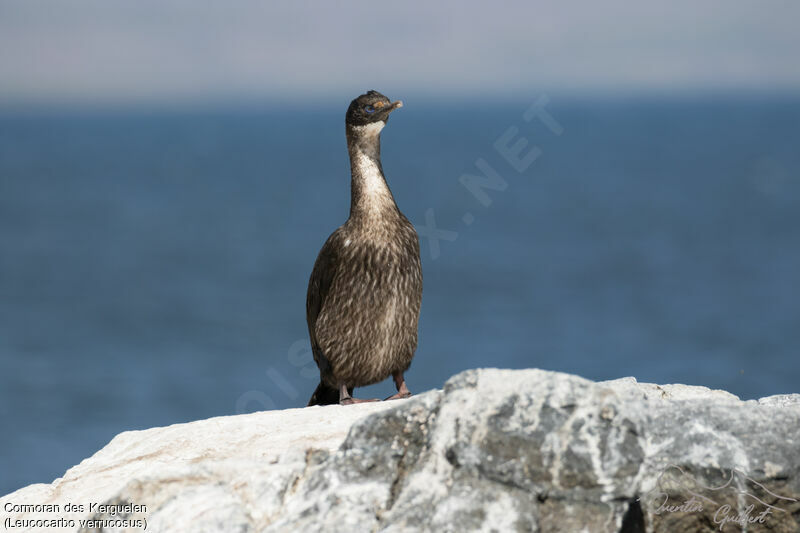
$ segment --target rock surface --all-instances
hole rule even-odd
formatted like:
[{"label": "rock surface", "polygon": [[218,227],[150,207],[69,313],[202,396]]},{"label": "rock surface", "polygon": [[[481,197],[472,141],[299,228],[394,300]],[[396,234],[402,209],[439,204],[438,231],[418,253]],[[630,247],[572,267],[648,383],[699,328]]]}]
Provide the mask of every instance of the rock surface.
[{"label": "rock surface", "polygon": [[[284,410],[220,418],[118,435],[110,444],[49,485],[33,485],[0,498],[0,515],[8,531],[142,531],[137,526],[147,520],[147,532],[438,531],[528,531],[589,532],[800,531],[800,395],[784,395],[744,402],[726,392],[691,386],[641,384],[632,378],[596,383],[572,375],[536,370],[485,370],[466,371],[449,380],[442,391],[432,391],[404,401]],[[31,522],[10,528],[18,520],[54,520],[74,520],[74,524]],[[27,509],[23,506],[54,504],[57,509]],[[78,511],[66,508],[67,502],[84,506]],[[88,507],[103,503],[128,507]],[[107,522],[80,524],[81,518]]]}]

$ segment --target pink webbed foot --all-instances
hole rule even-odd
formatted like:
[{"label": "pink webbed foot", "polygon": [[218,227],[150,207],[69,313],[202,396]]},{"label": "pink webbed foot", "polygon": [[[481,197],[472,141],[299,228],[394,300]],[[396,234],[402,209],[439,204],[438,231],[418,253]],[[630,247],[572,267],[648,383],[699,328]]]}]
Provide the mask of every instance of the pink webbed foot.
[{"label": "pink webbed foot", "polygon": [[398,392],[391,396],[386,398],[384,401],[409,398],[409,397],[413,396],[407,387],[405,382],[403,372],[393,374],[394,381]]},{"label": "pink webbed foot", "polygon": [[348,390],[348,388],[345,384],[341,384],[339,388],[340,392],[339,405],[351,405],[355,404],[379,401],[378,399],[363,399],[353,398]]}]

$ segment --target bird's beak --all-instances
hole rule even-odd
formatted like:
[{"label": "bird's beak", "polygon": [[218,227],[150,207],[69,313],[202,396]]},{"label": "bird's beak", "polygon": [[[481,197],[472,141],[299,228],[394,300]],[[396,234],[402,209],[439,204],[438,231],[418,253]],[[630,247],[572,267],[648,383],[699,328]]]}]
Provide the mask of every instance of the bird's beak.
[{"label": "bird's beak", "polygon": [[399,100],[389,104],[385,104],[381,102],[375,103],[375,107],[379,108],[381,112],[387,113],[387,114],[398,108],[403,107],[403,102]]}]

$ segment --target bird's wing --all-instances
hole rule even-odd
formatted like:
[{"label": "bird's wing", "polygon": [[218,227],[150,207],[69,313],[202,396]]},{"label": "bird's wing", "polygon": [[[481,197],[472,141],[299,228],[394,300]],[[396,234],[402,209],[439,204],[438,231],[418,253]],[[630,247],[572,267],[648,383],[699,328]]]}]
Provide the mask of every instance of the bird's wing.
[{"label": "bird's wing", "polygon": [[324,366],[328,366],[320,358],[321,354],[316,335],[316,325],[317,319],[324,305],[338,266],[338,260],[335,243],[339,240],[339,229],[329,237],[319,253],[314,266],[309,282],[306,305],[308,327],[314,358],[322,371]]}]

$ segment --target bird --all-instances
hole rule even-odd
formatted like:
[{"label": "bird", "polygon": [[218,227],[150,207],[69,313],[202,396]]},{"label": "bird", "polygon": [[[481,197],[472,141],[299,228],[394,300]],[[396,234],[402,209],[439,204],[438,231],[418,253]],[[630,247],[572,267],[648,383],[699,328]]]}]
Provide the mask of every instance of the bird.
[{"label": "bird", "polygon": [[320,381],[307,406],[337,404],[346,405],[375,400],[353,398],[353,389],[382,381],[392,375],[397,392],[385,400],[407,398],[411,395],[404,378],[417,348],[419,319],[423,285],[419,239],[413,225],[398,208],[384,175],[380,154],[380,135],[392,112],[404,106],[401,100],[392,102],[381,93],[371,90],[351,101],[345,116],[346,137],[351,169],[351,200],[349,218],[328,237],[317,257],[309,280],[306,303],[306,315],[313,357],[320,371]]}]

